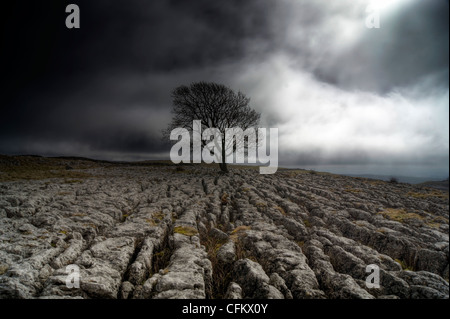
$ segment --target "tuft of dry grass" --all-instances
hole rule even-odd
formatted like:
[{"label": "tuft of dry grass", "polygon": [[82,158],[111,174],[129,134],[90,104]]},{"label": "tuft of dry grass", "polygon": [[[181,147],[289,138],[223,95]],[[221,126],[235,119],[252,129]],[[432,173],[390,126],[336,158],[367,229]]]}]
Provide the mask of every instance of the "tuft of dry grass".
[{"label": "tuft of dry grass", "polygon": [[28,168],[23,168],[19,169],[12,169],[5,171],[3,170],[0,176],[0,182],[12,181],[19,180],[39,180],[55,178],[63,178],[66,180],[63,182],[69,184],[74,183],[79,183],[83,181],[79,179],[84,179],[93,176],[90,174],[85,172],[75,171],[69,171],[57,169],[43,168],[34,169]]},{"label": "tuft of dry grass", "polygon": [[420,192],[415,192],[411,191],[407,193],[407,197],[408,196],[419,199],[439,198],[443,199],[447,199],[449,198],[449,194],[443,191],[437,190],[428,190],[430,191]]},{"label": "tuft of dry grass", "polygon": [[153,276],[152,275],[160,272],[160,270],[163,270],[163,274],[167,274],[169,271],[168,267],[170,262],[170,257],[172,256],[173,252],[173,247],[169,244],[168,237],[166,237],[161,247],[159,247],[159,250],[153,253],[151,267],[149,277]]},{"label": "tuft of dry grass", "polygon": [[347,187],[343,190],[346,192],[356,193],[360,193],[362,191],[359,189],[353,188],[351,187]]},{"label": "tuft of dry grass", "polygon": [[57,195],[60,196],[66,196],[74,194],[72,192],[64,191],[62,192],[58,192]]},{"label": "tuft of dry grass", "polygon": [[395,259],[393,260],[400,264],[403,270],[413,271],[414,270],[413,267],[408,265],[405,261],[399,259]]},{"label": "tuft of dry grass", "polygon": [[77,217],[83,217],[87,216],[87,213],[75,212],[77,213],[72,213],[72,215],[70,216]]},{"label": "tuft of dry grass", "polygon": [[0,182],[20,180],[38,180],[54,178],[62,178],[66,180],[65,183],[69,183],[78,182],[93,175],[83,171],[82,170],[98,167],[100,165],[94,161],[79,159],[75,160],[56,158],[48,158],[33,156],[10,156],[0,155]]},{"label": "tuft of dry grass", "polygon": [[308,228],[312,227],[312,226],[309,221],[308,219],[303,219],[303,222],[306,228],[307,226]]},{"label": "tuft of dry grass", "polygon": [[178,233],[187,236],[194,236],[198,234],[198,230],[192,227],[186,226],[176,226],[178,227],[174,227],[174,233]]},{"label": "tuft of dry grass", "polygon": [[221,204],[223,205],[227,205],[229,202],[229,195],[227,193],[223,193],[221,197]]},{"label": "tuft of dry grass", "polygon": [[246,231],[251,229],[251,227],[249,226],[241,225],[243,226],[239,226],[234,229],[231,233],[231,235],[238,235],[238,234]]},{"label": "tuft of dry grass", "polygon": [[152,226],[157,226],[157,222],[153,219],[150,218],[146,218],[145,221]]},{"label": "tuft of dry grass", "polygon": [[396,221],[402,223],[404,223],[411,219],[422,220],[425,218],[415,213],[407,212],[406,209],[402,208],[398,209],[392,208],[386,208],[385,210],[377,214],[381,214],[384,217],[388,219]]},{"label": "tuft of dry grass", "polygon": [[9,268],[8,265],[4,264],[0,264],[0,275],[2,275],[6,273]]},{"label": "tuft of dry grass", "polygon": [[385,185],[387,182],[380,180],[372,180],[368,179],[370,180],[365,180],[363,181],[369,184],[374,186]]},{"label": "tuft of dry grass", "polygon": [[287,214],[283,208],[279,206],[276,206],[275,209],[277,209],[282,215],[287,216]]},{"label": "tuft of dry grass", "polygon": [[161,221],[163,220],[165,216],[163,212],[162,214],[162,211],[158,211],[158,212],[153,213],[153,218],[158,220]]}]

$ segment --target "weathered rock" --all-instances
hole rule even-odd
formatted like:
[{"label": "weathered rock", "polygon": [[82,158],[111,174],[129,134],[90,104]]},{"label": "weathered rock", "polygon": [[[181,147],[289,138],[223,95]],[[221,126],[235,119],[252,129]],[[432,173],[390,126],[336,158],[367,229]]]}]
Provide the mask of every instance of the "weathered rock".
[{"label": "weathered rock", "polygon": [[284,279],[280,277],[277,273],[272,273],[270,277],[270,279],[269,283],[277,289],[283,294],[285,299],[293,299],[292,293],[290,291],[286,285]]},{"label": "weathered rock", "polygon": [[222,231],[216,228],[214,228],[210,230],[209,235],[210,236],[219,240],[220,240],[224,241],[228,239],[228,235]]},{"label": "weathered rock", "polygon": [[414,268],[417,270],[423,270],[431,272],[438,274],[442,276],[444,274],[445,270],[449,263],[448,256],[443,252],[439,251],[435,251],[428,249],[421,249],[417,251],[414,262]]},{"label": "weathered rock", "polygon": [[401,278],[409,284],[411,288],[411,298],[416,298],[420,299],[427,298],[433,299],[437,298],[442,299],[442,298],[447,299],[449,298],[449,283],[439,276],[430,272],[422,271],[415,272],[411,271],[403,271],[397,274],[399,278]]},{"label": "weathered rock", "polygon": [[134,285],[131,283],[127,281],[126,281],[121,284],[120,293],[120,299],[127,299],[134,290]]},{"label": "weathered rock", "polygon": [[224,297],[224,299],[242,299],[242,289],[237,283],[233,282],[231,282]]},{"label": "weathered rock", "polygon": [[234,262],[236,258],[236,254],[235,243],[231,240],[226,243],[220,247],[217,253],[217,259],[221,262],[225,263],[226,264],[230,264]]},{"label": "weathered rock", "polygon": [[250,260],[248,258],[237,261],[234,267],[235,281],[242,287],[244,298],[265,299],[283,299],[284,297],[282,293],[274,287],[269,284],[270,279],[259,264]]},{"label": "weathered rock", "polygon": [[121,283],[122,275],[120,272],[106,264],[101,263],[94,266],[88,269],[82,270],[80,274],[81,285],[81,289],[88,294],[91,298],[114,299],[118,297],[119,288],[121,287]]},{"label": "weathered rock", "polygon": [[[260,175],[256,170],[231,167],[229,174],[218,177],[214,168],[205,166],[184,166],[180,172],[169,166],[103,164],[76,160],[52,159],[51,166],[60,161],[59,167],[68,174],[84,171],[87,177],[72,182],[68,179],[16,180],[0,182],[0,298],[216,298],[216,287],[221,286],[220,297],[241,298],[448,298],[449,255],[448,192],[434,191],[420,186],[314,173],[300,170],[281,170],[272,176]],[[8,157],[0,156],[0,172],[20,163],[34,162],[33,169],[39,169],[39,165],[49,165],[46,158]],[[367,288],[366,283],[368,264],[378,266],[380,271],[380,288]],[[79,266],[81,288],[67,288],[67,265]],[[213,269],[225,272],[222,277],[213,275]],[[73,170],[63,170],[69,165]]]},{"label": "weathered rock", "polygon": [[80,256],[83,250],[84,241],[80,233],[74,232],[73,235],[73,239],[70,240],[70,246],[61,254],[53,260],[51,264],[53,268],[57,269],[72,263]]},{"label": "weathered rock", "polygon": [[154,241],[150,238],[146,238],[136,258],[136,259],[130,267],[128,275],[128,279],[131,283],[136,285],[141,283],[148,275],[152,266],[152,260],[154,248]]}]

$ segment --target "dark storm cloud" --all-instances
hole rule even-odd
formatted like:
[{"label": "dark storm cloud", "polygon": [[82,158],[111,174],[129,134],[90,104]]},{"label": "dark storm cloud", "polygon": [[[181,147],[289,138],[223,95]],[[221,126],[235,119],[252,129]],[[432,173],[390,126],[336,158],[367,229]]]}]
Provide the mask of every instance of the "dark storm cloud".
[{"label": "dark storm cloud", "polygon": [[[89,149],[109,149],[126,152],[131,150],[149,153],[160,151],[166,144],[158,140],[162,124],[169,122],[170,90],[183,83],[182,78],[189,82],[194,80],[180,74],[181,70],[204,70],[211,66],[239,59],[245,54],[247,41],[267,37],[268,28],[265,11],[271,5],[257,5],[258,1],[231,1],[223,2],[201,1],[133,1],[77,1],[81,11],[81,30],[69,30],[64,27],[65,4],[57,1],[42,3],[30,2],[21,6],[13,6],[9,11],[10,17],[5,23],[6,50],[1,53],[5,70],[2,75],[8,84],[3,95],[4,103],[0,120],[0,132],[2,139],[14,140],[16,151],[20,152],[20,145],[31,151],[39,152],[39,146],[33,140],[46,140],[47,144],[74,143],[73,152],[78,152],[77,145]],[[202,71],[198,81],[209,72]],[[13,149],[3,148],[1,152],[11,152]]]},{"label": "dark storm cloud", "polygon": [[114,159],[143,159],[168,155],[168,144],[160,140],[160,131],[169,123],[171,104],[170,93],[176,86],[202,80],[223,83],[248,95],[252,106],[262,113],[262,126],[278,127],[280,132],[280,163],[347,165],[379,164],[398,165],[405,161],[415,165],[430,165],[448,170],[448,109],[448,1],[391,0],[395,5],[381,13],[381,29],[369,30],[364,25],[368,0],[285,0],[215,1],[205,0],[129,1],[77,1],[81,11],[81,30],[69,30],[64,27],[66,1],[25,2],[4,11],[1,54],[3,86],[0,122],[0,153],[26,153],[93,156]]},{"label": "dark storm cloud", "polygon": [[[72,49],[63,51],[70,56],[64,60],[77,62],[76,65],[83,68],[77,72],[93,72],[105,69],[124,69],[129,72],[169,71],[220,63],[224,60],[234,60],[240,58],[245,52],[246,39],[265,38],[270,30],[267,26],[265,10],[270,6],[260,4],[256,1],[208,1],[204,0],[190,1],[145,1],[141,0],[121,1],[101,1],[78,2],[83,13],[83,27],[76,43],[71,45]],[[70,42],[71,34],[66,31],[65,35]]]}]

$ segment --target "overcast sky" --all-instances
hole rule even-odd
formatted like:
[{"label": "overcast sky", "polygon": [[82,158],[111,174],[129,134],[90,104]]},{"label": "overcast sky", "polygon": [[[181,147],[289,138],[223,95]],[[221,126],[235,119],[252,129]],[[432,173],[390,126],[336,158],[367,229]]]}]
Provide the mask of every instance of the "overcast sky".
[{"label": "overcast sky", "polygon": [[[60,1],[21,1],[2,9],[1,57],[2,95],[0,122],[0,154],[73,155],[115,160],[169,159],[170,145],[161,141],[161,130],[170,122],[171,90],[180,85],[200,81],[220,82],[251,97],[251,107],[262,113],[261,126],[279,128],[279,166],[325,168],[336,172],[392,174],[415,176],[449,176],[449,2],[445,0],[379,0],[381,24],[380,29],[368,29],[365,24],[369,0],[230,0],[222,1],[200,0],[128,0]],[[81,13],[81,29],[65,28],[65,6],[70,3],[78,3]]]}]

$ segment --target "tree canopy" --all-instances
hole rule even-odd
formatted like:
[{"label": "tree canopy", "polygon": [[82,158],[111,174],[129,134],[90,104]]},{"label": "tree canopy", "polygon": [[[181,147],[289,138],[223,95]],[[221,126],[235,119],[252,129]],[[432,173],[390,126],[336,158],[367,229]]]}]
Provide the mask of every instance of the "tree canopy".
[{"label": "tree canopy", "polygon": [[[187,86],[183,85],[178,87],[173,90],[171,96],[173,101],[172,120],[167,129],[163,132],[165,138],[169,137],[172,130],[178,128],[182,128],[186,129],[192,133],[193,125],[193,121],[197,120],[201,120],[201,129],[214,128],[218,129],[222,135],[222,163],[219,164],[222,171],[227,172],[227,166],[225,161],[227,152],[234,152],[238,146],[235,140],[231,145],[226,145],[225,136],[225,129],[238,127],[244,131],[250,128],[256,128],[259,124],[260,114],[254,110],[249,106],[250,99],[240,92],[235,92],[231,89],[221,84],[205,82],[196,82]],[[202,140],[202,147],[206,146],[209,141]],[[249,147],[249,142],[247,138],[245,147]]]}]

